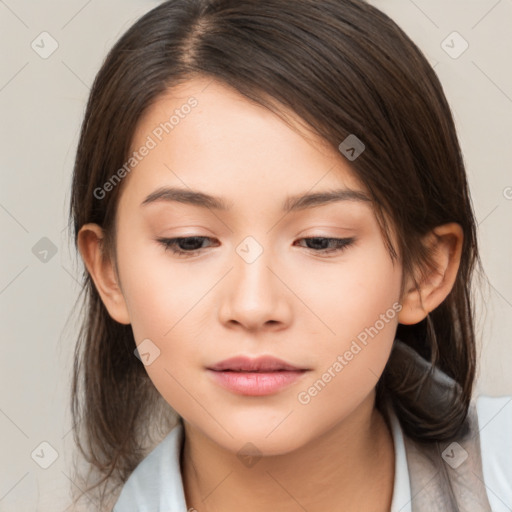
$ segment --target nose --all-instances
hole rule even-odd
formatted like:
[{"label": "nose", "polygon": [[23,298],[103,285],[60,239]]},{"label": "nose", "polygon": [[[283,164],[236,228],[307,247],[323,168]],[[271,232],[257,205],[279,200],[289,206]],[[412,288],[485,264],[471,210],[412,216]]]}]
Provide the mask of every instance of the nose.
[{"label": "nose", "polygon": [[270,251],[264,251],[253,261],[246,259],[235,252],[233,259],[233,267],[224,280],[221,291],[220,304],[218,312],[220,321],[227,327],[255,331],[263,329],[270,330],[279,330],[290,324],[291,316],[291,291],[285,284],[286,276],[280,275],[279,264],[271,260]]}]

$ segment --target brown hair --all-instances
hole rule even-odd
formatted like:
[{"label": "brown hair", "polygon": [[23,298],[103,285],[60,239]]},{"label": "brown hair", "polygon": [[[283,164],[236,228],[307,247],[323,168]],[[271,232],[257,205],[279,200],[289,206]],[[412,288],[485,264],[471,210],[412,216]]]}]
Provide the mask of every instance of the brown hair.
[{"label": "brown hair", "polygon": [[[476,359],[471,278],[478,256],[475,221],[462,157],[451,112],[438,78],[420,50],[387,15],[359,0],[170,0],[151,10],[126,31],[109,53],[94,81],[84,118],[75,162],[70,210],[76,244],[78,231],[87,222],[97,223],[106,231],[105,254],[115,255],[115,215],[122,182],[100,200],[94,194],[126,160],[137,122],[156,98],[172,86],[196,76],[211,77],[229,85],[249,99],[280,114],[284,106],[297,114],[307,125],[335,148],[351,133],[364,142],[366,149],[350,166],[369,191],[392,258],[400,256],[405,274],[412,275],[413,267],[429,268],[429,255],[420,239],[434,227],[451,221],[461,224],[464,235],[462,258],[455,285],[445,301],[423,321],[413,326],[399,325],[396,337],[453,380],[459,391],[445,409],[417,400],[419,390],[434,374],[400,370],[411,353],[394,350],[377,385],[377,408],[385,398],[392,401],[405,433],[418,441],[447,440],[459,431],[466,417],[475,377]],[[76,347],[72,394],[72,415],[77,425],[75,439],[87,461],[103,478],[91,488],[108,481],[122,484],[147,453],[148,426],[156,421],[168,430],[173,422],[172,411],[155,389],[140,361],[134,355],[135,343],[131,327],[119,324],[109,316],[87,271],[83,273],[86,312]],[[399,246],[396,250],[389,242],[388,217],[396,231]]]}]

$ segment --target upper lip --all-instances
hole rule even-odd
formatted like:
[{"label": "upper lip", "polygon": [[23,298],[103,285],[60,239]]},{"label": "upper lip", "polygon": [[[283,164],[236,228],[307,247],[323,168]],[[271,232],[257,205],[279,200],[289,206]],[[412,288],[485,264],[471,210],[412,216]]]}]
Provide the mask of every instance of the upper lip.
[{"label": "upper lip", "polygon": [[254,372],[277,371],[281,370],[294,371],[304,370],[306,369],[297,367],[280,359],[270,356],[261,356],[256,358],[252,358],[244,356],[238,356],[227,359],[208,367],[208,369],[216,371],[221,371],[225,370]]}]

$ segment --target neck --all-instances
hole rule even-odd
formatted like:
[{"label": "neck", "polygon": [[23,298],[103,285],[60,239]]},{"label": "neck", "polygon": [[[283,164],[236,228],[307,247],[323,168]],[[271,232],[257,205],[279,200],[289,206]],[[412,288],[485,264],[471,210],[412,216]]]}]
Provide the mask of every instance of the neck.
[{"label": "neck", "polygon": [[348,417],[306,445],[286,454],[261,457],[256,463],[247,467],[242,464],[236,454],[226,450],[184,420],[185,440],[181,456],[181,470],[188,510],[196,510],[200,512],[239,512],[242,502],[244,512],[255,512],[279,510],[285,512],[328,510],[388,512],[391,505],[394,477],[394,452],[392,436],[384,418],[374,406],[373,394]]}]

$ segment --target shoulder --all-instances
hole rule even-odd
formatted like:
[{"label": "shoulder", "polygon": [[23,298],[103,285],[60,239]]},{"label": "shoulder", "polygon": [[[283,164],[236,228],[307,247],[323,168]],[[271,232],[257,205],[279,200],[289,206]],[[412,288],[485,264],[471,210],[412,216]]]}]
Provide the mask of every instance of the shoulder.
[{"label": "shoulder", "polygon": [[137,466],[126,481],[115,505],[112,512],[153,512],[157,511],[166,512],[173,510],[180,511],[185,507],[180,469],[180,454],[183,438],[183,427],[179,423],[166,436]]},{"label": "shoulder", "polygon": [[493,512],[510,511],[512,507],[512,395],[494,397],[481,394],[476,400],[476,406],[478,417],[482,463],[485,482]]}]

